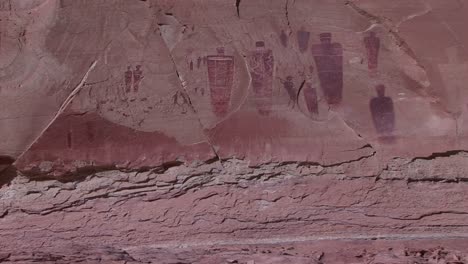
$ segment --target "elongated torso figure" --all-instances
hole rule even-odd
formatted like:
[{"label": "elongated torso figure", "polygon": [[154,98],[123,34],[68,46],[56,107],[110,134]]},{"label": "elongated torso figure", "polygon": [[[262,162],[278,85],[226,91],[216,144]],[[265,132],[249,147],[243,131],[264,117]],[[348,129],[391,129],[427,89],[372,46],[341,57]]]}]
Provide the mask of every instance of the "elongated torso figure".
[{"label": "elongated torso figure", "polygon": [[233,84],[234,68],[234,56],[229,56],[224,54],[224,48],[223,47],[217,49],[218,54],[216,55],[207,56],[208,77],[210,90],[211,102],[215,116],[222,117],[226,115],[229,109],[231,93]]},{"label": "elongated torso figure", "polygon": [[380,47],[380,39],[376,36],[375,32],[371,32],[368,36],[364,38],[364,43],[367,53],[368,64],[368,68],[370,72],[374,72],[377,70],[378,64],[378,58]]},{"label": "elongated torso figure", "polygon": [[254,95],[253,99],[257,108],[258,112],[262,115],[269,115],[271,111],[272,105],[273,79],[274,59],[273,54],[271,49],[266,49],[263,41],[257,41],[256,44],[256,50],[251,54],[249,64],[250,62],[250,69],[252,80],[252,86]]},{"label": "elongated torso figure", "polygon": [[381,85],[376,87],[377,93],[377,97],[372,98],[370,102],[370,108],[374,125],[377,133],[382,136],[390,136],[393,134],[395,125],[395,117],[394,110],[393,101],[391,97],[385,96],[385,86]]},{"label": "elongated torso figure", "polygon": [[321,43],[313,45],[312,50],[313,56],[316,64],[321,87],[328,104],[333,105],[340,104],[342,100],[343,86],[343,51],[340,43],[332,43],[331,38],[331,33],[323,33],[319,35]]}]

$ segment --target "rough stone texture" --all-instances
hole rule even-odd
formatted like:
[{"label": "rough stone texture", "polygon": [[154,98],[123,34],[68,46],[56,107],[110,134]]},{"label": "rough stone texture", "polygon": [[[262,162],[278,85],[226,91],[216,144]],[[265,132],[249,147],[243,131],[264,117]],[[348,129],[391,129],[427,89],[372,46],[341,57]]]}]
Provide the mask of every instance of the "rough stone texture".
[{"label": "rough stone texture", "polygon": [[393,240],[376,242],[360,240],[335,242],[337,241],[300,242],[276,244],[263,243],[259,244],[227,245],[195,245],[192,249],[167,247],[167,245],[162,245],[121,250],[109,247],[95,247],[91,248],[83,246],[57,248],[46,253],[31,254],[27,252],[19,252],[10,254],[0,255],[0,259],[12,263],[23,263],[27,261],[45,263],[73,263],[77,262],[92,263],[154,263],[171,264],[175,263],[184,264],[269,264],[318,264],[322,263],[355,264],[369,263],[376,264],[388,263],[397,264],[409,263],[416,264],[436,264],[441,263],[450,264],[466,263],[467,259],[466,253],[466,241],[457,239],[449,240],[440,240],[437,244],[430,240],[397,241]]},{"label": "rough stone texture", "polygon": [[165,0],[0,0],[0,101],[3,110],[0,119],[0,263],[230,263],[247,264],[270,263],[468,263],[468,184],[468,93],[465,88],[468,76],[465,26],[468,22],[466,0]]}]

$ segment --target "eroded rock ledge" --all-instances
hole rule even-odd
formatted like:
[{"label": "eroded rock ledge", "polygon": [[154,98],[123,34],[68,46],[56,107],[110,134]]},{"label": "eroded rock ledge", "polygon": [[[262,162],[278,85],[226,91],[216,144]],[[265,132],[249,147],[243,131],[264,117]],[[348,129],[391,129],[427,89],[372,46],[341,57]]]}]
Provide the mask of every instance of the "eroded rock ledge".
[{"label": "eroded rock ledge", "polygon": [[[466,153],[460,152],[452,155],[404,160],[400,159],[372,173],[373,157],[357,161],[329,166],[306,164],[283,164],[273,163],[251,168],[242,160],[229,160],[191,167],[181,164],[150,171],[138,172],[104,171],[62,181],[47,179],[32,179],[19,175],[0,190],[1,204],[1,243],[5,245],[3,252],[12,254],[13,258],[57,258],[58,262],[67,260],[93,258],[93,252],[104,257],[130,263],[144,262],[161,254],[174,259],[180,246],[187,263],[205,263],[197,258],[231,259],[211,248],[219,244],[253,244],[259,246],[267,242],[272,249],[303,241],[374,239],[381,242],[362,242],[371,245],[375,243],[392,243],[389,239],[405,240],[423,252],[432,248],[413,240],[426,238],[428,245],[443,245],[443,237],[464,237],[468,232],[466,220],[467,215],[466,204],[468,189],[466,182]],[[232,254],[246,263],[249,257],[260,263],[268,263],[276,258],[293,261],[312,261],[315,256],[298,253],[300,257],[286,257],[277,252],[273,254],[246,252],[234,247]],[[433,263],[423,261],[425,252],[414,256],[405,256],[380,247],[371,253],[366,245],[358,250],[367,252],[366,260],[377,258],[418,259],[416,263]],[[82,252],[73,246],[60,255],[56,249],[74,241],[83,246],[98,244],[105,247]],[[28,256],[25,252],[49,252],[39,256]],[[135,250],[144,255],[136,258],[126,249]],[[453,168],[450,174],[439,174],[437,170],[448,171]],[[356,263],[387,263],[372,262],[356,259]],[[206,245],[202,252],[197,251],[197,245]],[[160,263],[173,263],[163,258]],[[454,249],[449,241],[449,250]],[[331,256],[339,258],[336,252]]]}]

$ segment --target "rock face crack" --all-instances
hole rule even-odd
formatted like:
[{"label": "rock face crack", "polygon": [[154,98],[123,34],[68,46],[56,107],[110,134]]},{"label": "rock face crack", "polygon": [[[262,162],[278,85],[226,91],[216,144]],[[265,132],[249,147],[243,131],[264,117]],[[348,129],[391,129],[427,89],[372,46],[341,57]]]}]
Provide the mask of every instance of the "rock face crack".
[{"label": "rock face crack", "polygon": [[381,215],[365,214],[366,216],[371,217],[380,217],[389,218],[395,220],[403,220],[412,221],[421,220],[428,217],[434,216],[447,214],[462,215],[468,215],[468,212],[458,211],[454,211],[446,210],[448,211],[443,211],[431,212],[423,214],[418,216],[412,217],[394,217],[385,215]]},{"label": "rock face crack", "polygon": [[18,159],[26,153],[49,128],[56,120],[66,109],[71,102],[72,102],[75,97],[81,90],[85,85],[90,73],[92,72],[98,63],[98,60],[95,60],[90,66],[79,83],[70,93],[61,105],[60,107],[52,119],[45,127],[36,139],[32,141],[32,142],[26,149],[17,159]]},{"label": "rock face crack", "polygon": [[358,158],[341,162],[324,165],[321,165],[326,168],[329,167],[334,167],[339,166],[344,164],[348,164],[361,161],[365,159],[371,158],[375,156],[377,153],[377,152],[373,147],[368,144],[366,144],[366,145],[358,149],[363,149],[368,148],[372,150],[372,151],[370,154],[361,156]]},{"label": "rock face crack", "polygon": [[289,16],[289,4],[290,0],[286,0],[284,9],[285,17],[287,24],[287,26],[290,32],[289,34],[291,35],[293,31],[291,27]]},{"label": "rock face crack", "polygon": [[[204,130],[204,128],[198,113],[192,102],[186,86],[186,82],[181,75],[177,67],[177,65],[175,61],[171,51],[169,47],[165,41],[163,41],[165,44],[170,58],[174,67],[177,76],[180,82],[180,86],[188,100],[189,105],[193,112],[197,118],[199,125],[202,130]],[[204,133],[205,137],[205,142],[207,142],[210,146],[213,152],[213,153],[217,158],[217,160],[221,161],[220,157],[216,150],[214,146],[210,141],[208,137]],[[162,39],[164,40],[160,26],[159,24],[159,33]]]},{"label": "rock face crack", "polygon": [[431,154],[431,155],[424,157],[415,157],[410,161],[413,162],[414,162],[418,160],[433,160],[439,158],[446,158],[454,156],[461,154],[467,154],[468,152],[464,150],[448,150],[450,151],[440,152],[436,152]]},{"label": "rock face crack", "polygon": [[296,102],[299,102],[300,96],[303,89],[305,85],[306,81],[307,80],[302,80],[302,81],[297,92],[296,97]]},{"label": "rock face crack", "polygon": [[432,9],[429,4],[425,1],[423,1],[425,6],[425,9],[419,12],[414,13],[414,14],[409,15],[403,19],[399,22],[397,23],[396,27],[399,28],[402,24],[407,22],[413,19],[418,17],[423,16],[431,12],[432,10]]}]

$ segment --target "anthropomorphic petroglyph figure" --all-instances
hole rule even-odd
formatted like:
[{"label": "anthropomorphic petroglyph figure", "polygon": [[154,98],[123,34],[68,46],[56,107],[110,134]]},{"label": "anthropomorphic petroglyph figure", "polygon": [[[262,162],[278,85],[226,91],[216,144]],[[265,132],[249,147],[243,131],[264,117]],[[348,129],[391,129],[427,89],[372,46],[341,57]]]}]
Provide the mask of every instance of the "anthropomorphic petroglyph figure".
[{"label": "anthropomorphic petroglyph figure", "polygon": [[370,72],[374,72],[377,70],[378,64],[378,58],[380,47],[380,39],[377,37],[375,32],[370,32],[369,36],[365,37],[364,39],[364,43],[367,53],[368,64],[368,68]]},{"label": "anthropomorphic petroglyph figure", "polygon": [[249,61],[250,67],[250,71],[252,78],[252,88],[254,95],[253,99],[260,115],[269,115],[271,111],[272,105],[273,81],[274,57],[271,49],[266,49],[264,41],[257,41],[255,45],[256,45],[256,50],[252,52]]},{"label": "anthropomorphic petroglyph figure", "polygon": [[133,71],[133,76],[134,82],[133,84],[134,92],[138,92],[140,85],[141,82],[144,76],[143,75],[143,71],[141,69],[141,65],[137,65],[136,68],[137,69]]},{"label": "anthropomorphic petroglyph figure", "polygon": [[318,96],[316,88],[314,88],[310,82],[306,82],[304,85],[304,95],[307,107],[308,110],[310,114],[316,115],[319,113],[318,108]]},{"label": "anthropomorphic petroglyph figure", "polygon": [[331,33],[323,33],[319,35],[321,44],[316,44],[312,46],[312,52],[316,65],[321,87],[324,95],[329,105],[335,105],[340,104],[342,100],[343,88],[343,50],[341,44],[339,43],[332,42],[332,37]]},{"label": "anthropomorphic petroglyph figure", "polygon": [[231,93],[233,87],[234,69],[234,56],[224,55],[224,47],[217,48],[217,55],[213,55],[207,56],[208,77],[211,99],[211,103],[213,108],[213,112],[219,117],[225,116],[229,110]]},{"label": "anthropomorphic petroglyph figure", "polygon": [[385,85],[378,85],[376,88],[377,93],[377,97],[372,98],[370,101],[370,109],[372,116],[373,122],[376,130],[379,135],[386,136],[390,136],[393,134],[395,125],[395,115],[394,110],[393,101],[391,97],[385,96]]},{"label": "anthropomorphic petroglyph figure", "polygon": [[189,105],[189,99],[187,94],[183,91],[177,91],[172,98],[173,100],[173,105],[178,107],[182,110],[181,113],[184,114],[186,113],[190,106]]},{"label": "anthropomorphic petroglyph figure", "polygon": [[297,32],[297,38],[299,50],[301,53],[305,53],[307,50],[309,45],[310,33],[311,32],[306,31],[303,29],[302,29]]},{"label": "anthropomorphic petroglyph figure", "polygon": [[283,84],[284,89],[287,91],[289,98],[288,106],[289,106],[292,108],[294,108],[296,104],[297,94],[297,93],[294,87],[293,77],[292,76],[288,76],[287,75],[286,80],[280,79],[282,84]]},{"label": "anthropomorphic petroglyph figure", "polygon": [[133,76],[133,72],[131,66],[129,66],[128,65],[127,70],[124,74],[125,84],[125,92],[128,93],[132,90]]},{"label": "anthropomorphic petroglyph figure", "polygon": [[284,48],[287,48],[288,46],[288,35],[284,32],[286,31],[282,30],[279,39],[280,37],[280,41]]},{"label": "anthropomorphic petroglyph figure", "polygon": [[68,149],[72,149],[73,147],[73,133],[71,129],[69,129],[69,131],[67,133],[67,145]]},{"label": "anthropomorphic petroglyph figure", "polygon": [[95,138],[95,130],[93,124],[91,122],[87,122],[86,125],[86,130],[87,138],[89,142],[94,142]]}]

